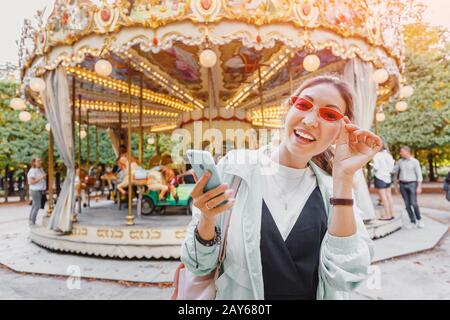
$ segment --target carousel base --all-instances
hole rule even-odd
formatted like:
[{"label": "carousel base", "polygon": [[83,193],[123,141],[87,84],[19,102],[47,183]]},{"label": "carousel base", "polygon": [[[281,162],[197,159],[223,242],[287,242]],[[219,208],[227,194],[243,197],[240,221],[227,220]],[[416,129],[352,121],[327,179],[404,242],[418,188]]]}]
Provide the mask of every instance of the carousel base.
[{"label": "carousel base", "polygon": [[376,239],[384,237],[389,235],[401,229],[403,224],[401,216],[397,216],[393,219],[388,221],[378,220],[374,220],[366,222],[365,225],[371,239]]},{"label": "carousel base", "polygon": [[176,259],[180,257],[180,247],[185,235],[185,230],[192,217],[185,215],[185,208],[170,208],[164,214],[145,217],[136,217],[133,226],[126,226],[127,209],[118,210],[112,202],[102,201],[97,203],[93,203],[90,208],[86,208],[78,216],[78,222],[74,223],[72,233],[65,236],[47,229],[48,218],[44,218],[41,226],[32,227],[30,234],[31,241],[45,248],[56,251],[112,258],[144,258],[149,259],[153,258]]}]

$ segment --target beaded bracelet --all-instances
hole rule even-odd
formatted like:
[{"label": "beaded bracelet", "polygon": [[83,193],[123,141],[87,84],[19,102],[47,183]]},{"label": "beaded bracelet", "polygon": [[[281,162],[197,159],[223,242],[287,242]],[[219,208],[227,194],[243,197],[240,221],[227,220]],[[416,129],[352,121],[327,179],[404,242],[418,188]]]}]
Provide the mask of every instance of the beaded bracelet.
[{"label": "beaded bracelet", "polygon": [[221,237],[221,232],[219,227],[215,226],[215,236],[213,239],[209,240],[205,240],[201,238],[198,232],[198,227],[197,225],[194,231],[194,232],[196,240],[201,244],[207,247],[210,247],[220,243]]}]

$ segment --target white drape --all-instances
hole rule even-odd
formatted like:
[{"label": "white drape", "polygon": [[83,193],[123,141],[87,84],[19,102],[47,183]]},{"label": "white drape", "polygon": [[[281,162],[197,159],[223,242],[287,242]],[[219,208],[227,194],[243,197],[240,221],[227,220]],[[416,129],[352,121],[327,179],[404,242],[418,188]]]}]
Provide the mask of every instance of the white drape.
[{"label": "white drape", "polygon": [[119,155],[119,135],[119,131],[111,129],[109,129],[109,135],[114,153],[117,158]]},{"label": "white drape", "polygon": [[[374,69],[371,63],[364,62],[357,58],[348,61],[345,67],[344,74],[344,79],[351,85],[355,92],[354,121],[356,125],[363,129],[370,129],[373,123],[377,97],[377,86],[373,78]],[[362,170],[359,170],[355,175],[354,182],[356,203],[364,214],[363,220],[375,219],[375,213],[365,178]]]},{"label": "white drape", "polygon": [[60,66],[55,70],[48,73],[46,77],[46,88],[42,94],[42,98],[47,118],[50,124],[57,149],[67,169],[67,174],[49,223],[48,228],[55,231],[63,232],[67,232],[71,230],[72,224],[71,220],[74,207],[75,192],[74,188],[75,172],[75,162],[72,121],[72,115],[69,94],[69,87],[66,73],[64,68]]}]

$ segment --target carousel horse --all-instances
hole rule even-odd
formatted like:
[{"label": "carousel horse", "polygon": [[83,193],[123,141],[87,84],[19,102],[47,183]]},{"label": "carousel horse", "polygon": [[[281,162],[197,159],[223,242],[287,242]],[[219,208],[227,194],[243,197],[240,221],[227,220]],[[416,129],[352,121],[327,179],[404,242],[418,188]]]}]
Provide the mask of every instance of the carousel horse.
[{"label": "carousel horse", "polygon": [[117,177],[113,172],[112,168],[107,166],[105,174],[100,177],[101,180],[106,181],[108,186],[108,191],[109,189],[110,193],[114,190],[113,182],[117,181]]},{"label": "carousel horse", "polygon": [[[132,158],[129,165],[127,156],[123,155],[119,160],[119,166],[125,173],[122,182],[118,184],[117,188],[121,194],[126,194],[125,188],[129,186],[129,184],[140,186],[146,186],[148,190],[164,192],[168,190],[167,186],[163,184],[162,174],[155,170],[145,170],[138,165],[135,159]],[[131,170],[131,174],[127,171],[130,164]]]},{"label": "carousel horse", "polygon": [[77,199],[81,200],[82,207],[86,207],[90,205],[90,195],[96,187],[97,183],[97,177],[86,174],[85,170],[77,168],[76,172],[75,183],[75,187]]},{"label": "carousel horse", "polygon": [[85,208],[87,205],[86,189],[86,185],[85,181],[86,175],[85,171],[79,168],[76,169],[75,182],[75,187],[76,197],[77,201],[81,201],[81,203]]}]

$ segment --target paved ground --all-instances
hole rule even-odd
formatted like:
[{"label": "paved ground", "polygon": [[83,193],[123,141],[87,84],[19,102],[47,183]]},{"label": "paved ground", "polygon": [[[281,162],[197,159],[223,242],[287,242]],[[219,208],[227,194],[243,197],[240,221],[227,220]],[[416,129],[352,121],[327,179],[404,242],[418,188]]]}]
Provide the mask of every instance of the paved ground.
[{"label": "paved ground", "polygon": [[[353,299],[450,299],[450,236],[448,233],[433,250],[373,264],[371,271],[372,275],[367,283],[363,284],[352,296]],[[168,299],[173,289],[155,286],[139,285],[127,282],[102,281],[90,279],[79,280],[70,277],[70,273],[64,277],[59,277],[18,273],[0,265],[0,299],[163,299]],[[0,236],[10,234],[26,232],[27,206],[17,207],[18,204],[0,205]],[[430,218],[437,219],[441,222],[450,221],[450,211],[424,209],[425,215]],[[414,241],[414,231],[407,233],[399,239],[393,236],[383,239],[395,241],[397,245],[399,241]],[[443,208],[447,208],[440,195],[436,195],[431,203],[440,203]],[[402,207],[402,203],[397,201],[396,207]],[[19,249],[16,254],[21,254]],[[158,260],[159,264],[164,263]]]}]

